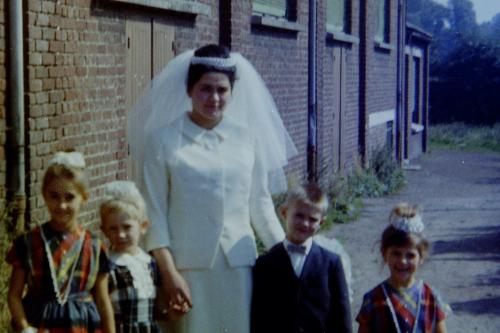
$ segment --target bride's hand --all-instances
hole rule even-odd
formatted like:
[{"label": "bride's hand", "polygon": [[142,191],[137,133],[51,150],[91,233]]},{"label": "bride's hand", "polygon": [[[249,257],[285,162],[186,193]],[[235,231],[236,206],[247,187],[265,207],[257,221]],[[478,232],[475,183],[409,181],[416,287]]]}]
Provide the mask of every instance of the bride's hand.
[{"label": "bride's hand", "polygon": [[192,304],[190,290],[188,284],[176,268],[170,251],[166,248],[161,248],[151,251],[157,262],[160,273],[166,308],[166,313],[171,312],[169,316],[173,316],[177,317],[185,314],[192,308]]},{"label": "bride's hand", "polygon": [[167,302],[168,310],[171,311],[179,312],[183,314],[187,313],[191,309],[192,305],[190,291],[189,287],[187,283],[180,273],[176,270],[168,272],[163,280],[165,288],[165,298]]}]

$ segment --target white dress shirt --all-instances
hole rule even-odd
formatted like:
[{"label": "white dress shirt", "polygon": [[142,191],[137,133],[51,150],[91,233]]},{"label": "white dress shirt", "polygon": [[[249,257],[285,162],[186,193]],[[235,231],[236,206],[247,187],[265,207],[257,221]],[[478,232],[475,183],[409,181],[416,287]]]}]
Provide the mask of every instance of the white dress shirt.
[{"label": "white dress shirt", "polygon": [[215,128],[208,130],[195,125],[186,113],[168,126],[155,132],[145,153],[144,170],[145,195],[151,225],[145,237],[145,246],[147,250],[163,247],[169,247],[174,257],[178,269],[192,269],[211,268],[215,258],[216,250],[220,246],[231,267],[249,266],[253,264],[257,255],[253,230],[257,232],[267,247],[274,245],[284,238],[284,233],[275,213],[274,206],[267,185],[267,176],[262,165],[256,160],[255,139],[248,130],[239,125],[226,114]]},{"label": "white dress shirt", "polygon": [[302,253],[293,252],[289,251],[288,246],[289,244],[293,244],[286,238],[283,240],[283,244],[290,258],[291,263],[297,277],[300,277],[301,274],[303,269],[304,264],[308,254],[309,254],[312,244],[312,238],[307,239],[304,243],[300,244],[301,245],[305,246],[305,253],[301,254]]}]

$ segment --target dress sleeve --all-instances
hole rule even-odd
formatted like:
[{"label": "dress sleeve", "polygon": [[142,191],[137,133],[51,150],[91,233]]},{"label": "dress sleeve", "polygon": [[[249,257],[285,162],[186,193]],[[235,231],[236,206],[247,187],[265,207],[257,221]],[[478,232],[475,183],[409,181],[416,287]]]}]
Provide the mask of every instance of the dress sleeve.
[{"label": "dress sleeve", "polygon": [[98,273],[109,273],[114,268],[114,264],[112,262],[109,258],[106,252],[103,244],[101,243],[99,247],[99,266]]},{"label": "dress sleeve", "polygon": [[166,159],[161,148],[161,140],[157,139],[150,139],[148,148],[145,152],[143,164],[144,195],[147,205],[148,215],[150,222],[150,226],[144,238],[144,246],[147,252],[159,248],[170,246],[170,239],[167,220],[168,210],[169,174]]},{"label": "dress sleeve", "polygon": [[449,304],[444,301],[443,300],[439,291],[431,287],[429,287],[433,296],[435,301],[436,311],[436,316],[437,322],[447,318],[448,317],[453,313],[451,308]]},{"label": "dress sleeve", "polygon": [[157,263],[156,262],[152,256],[151,266],[153,281],[153,282],[156,287],[160,287],[161,285],[160,275]]},{"label": "dress sleeve", "polygon": [[362,304],[360,309],[356,318],[356,321],[360,324],[368,324],[371,320],[372,315],[374,310],[373,293],[368,293],[364,295]]},{"label": "dress sleeve", "polygon": [[25,241],[26,237],[23,235],[15,239],[7,253],[6,258],[7,263],[8,263],[14,267],[23,269],[28,270],[27,246]]},{"label": "dress sleeve", "polygon": [[285,238],[285,234],[276,214],[271,195],[268,188],[268,181],[267,174],[262,163],[258,158],[259,154],[256,154],[254,165],[252,173],[250,200],[250,215],[252,226],[262,240],[267,249],[269,249],[274,245],[281,241]]}]

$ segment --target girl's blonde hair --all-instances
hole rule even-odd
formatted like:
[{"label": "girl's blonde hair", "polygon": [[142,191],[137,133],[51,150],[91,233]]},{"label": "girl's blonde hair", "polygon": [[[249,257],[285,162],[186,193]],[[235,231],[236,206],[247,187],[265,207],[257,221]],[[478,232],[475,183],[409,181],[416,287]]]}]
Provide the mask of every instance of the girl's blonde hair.
[{"label": "girl's blonde hair", "polygon": [[[415,246],[417,249],[421,258],[426,258],[428,253],[429,243],[422,234],[423,226],[421,220],[418,206],[413,206],[407,203],[400,203],[395,205],[390,214],[389,219],[390,224],[385,229],[382,234],[380,250],[383,256],[389,247]],[[400,221],[409,221],[401,225]]]},{"label": "girl's blonde hair", "polygon": [[84,200],[88,200],[88,180],[85,171],[85,162],[82,154],[72,150],[68,150],[68,151],[56,153],[53,158],[49,161],[48,166],[44,174],[42,182],[42,193],[44,193],[48,186],[53,180],[62,178],[72,182]]},{"label": "girl's blonde hair", "polygon": [[101,221],[103,221],[106,215],[113,212],[122,212],[126,214],[131,218],[141,222],[147,220],[146,205],[142,195],[134,183],[130,181],[116,181],[106,185],[105,190],[105,197],[103,202],[101,203],[100,210]]}]

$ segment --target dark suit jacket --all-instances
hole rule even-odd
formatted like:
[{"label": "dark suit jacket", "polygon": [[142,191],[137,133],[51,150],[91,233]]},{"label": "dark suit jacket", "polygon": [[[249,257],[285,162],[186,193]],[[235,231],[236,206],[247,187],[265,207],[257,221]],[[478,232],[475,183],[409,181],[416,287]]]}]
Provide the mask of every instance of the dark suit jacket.
[{"label": "dark suit jacket", "polygon": [[340,259],[337,255],[319,246],[313,242],[311,249],[306,259],[300,278],[297,277],[293,269],[289,256],[282,243],[277,244],[266,254],[258,258],[253,270],[252,324],[252,333],[290,333],[301,332],[318,333],[322,332],[333,333],[341,333],[352,332],[352,326],[348,293],[345,277]]}]

